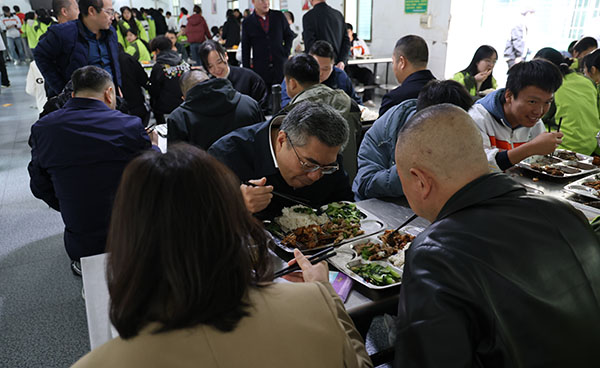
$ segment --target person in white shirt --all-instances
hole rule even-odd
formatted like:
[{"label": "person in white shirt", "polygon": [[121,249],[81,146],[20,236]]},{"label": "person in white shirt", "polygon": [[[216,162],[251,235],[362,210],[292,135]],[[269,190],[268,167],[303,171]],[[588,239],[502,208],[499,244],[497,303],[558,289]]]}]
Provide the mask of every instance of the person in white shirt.
[{"label": "person in white shirt", "polygon": [[168,30],[172,30],[176,33],[178,30],[178,25],[177,18],[173,17],[172,18],[172,13],[169,11],[167,11],[166,14],[166,20],[167,28]]},{"label": "person in white shirt", "polygon": [[2,6],[3,13],[3,17],[1,18],[2,28],[6,30],[7,46],[10,56],[16,65],[20,62],[25,62],[25,52],[21,38],[20,28],[22,24],[18,16],[11,13],[9,6]]}]

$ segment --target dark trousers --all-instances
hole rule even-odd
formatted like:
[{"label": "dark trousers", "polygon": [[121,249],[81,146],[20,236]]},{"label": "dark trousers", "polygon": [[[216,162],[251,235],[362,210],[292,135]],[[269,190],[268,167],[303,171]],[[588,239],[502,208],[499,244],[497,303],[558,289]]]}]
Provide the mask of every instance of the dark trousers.
[{"label": "dark trousers", "polygon": [[4,55],[4,51],[0,51],[0,70],[1,84],[4,86],[8,86],[10,85],[10,81],[9,81],[5,63]]},{"label": "dark trousers", "polygon": [[[349,77],[355,79],[366,86],[373,86],[375,83],[375,78],[373,73],[370,69],[356,65],[348,65],[344,68]],[[363,95],[363,101],[373,100],[374,89],[372,88],[366,88]]]}]

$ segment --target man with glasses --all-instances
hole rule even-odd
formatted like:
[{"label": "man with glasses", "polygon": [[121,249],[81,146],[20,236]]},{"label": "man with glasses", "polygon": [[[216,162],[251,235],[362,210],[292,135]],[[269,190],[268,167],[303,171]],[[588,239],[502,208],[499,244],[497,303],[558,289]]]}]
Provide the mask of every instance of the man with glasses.
[{"label": "man with glasses", "polygon": [[111,0],[79,0],[80,15],[76,21],[57,25],[49,28],[45,37],[41,39],[34,51],[34,58],[48,86],[49,97],[59,94],[68,82],[72,74],[76,69],[88,65],[94,65],[107,71],[113,78],[114,83],[117,87],[121,85],[121,78],[118,57],[117,39],[116,32],[111,26],[114,15],[114,11]]},{"label": "man with glasses", "polygon": [[348,177],[343,167],[340,152],[348,140],[349,130],[345,119],[329,105],[307,101],[297,105],[286,115],[278,115],[270,121],[239,129],[225,136],[213,144],[208,152],[227,165],[239,178],[242,183],[241,188],[247,209],[262,219],[270,219],[281,214],[281,208],[295,204],[277,194],[296,198],[315,207],[334,201],[353,199]]}]

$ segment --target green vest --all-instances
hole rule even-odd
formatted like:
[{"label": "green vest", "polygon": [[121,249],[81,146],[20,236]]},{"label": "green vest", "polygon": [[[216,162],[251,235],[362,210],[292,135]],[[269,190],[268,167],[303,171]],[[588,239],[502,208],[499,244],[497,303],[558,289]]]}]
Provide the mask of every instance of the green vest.
[{"label": "green vest", "polygon": [[562,85],[556,92],[554,96],[556,107],[556,112],[554,116],[554,121],[557,125],[562,117],[561,131],[565,134],[559,148],[566,149],[581,153],[587,155],[591,155],[597,148],[596,134],[600,131],[600,120],[598,108],[598,92],[593,82],[576,72],[572,72],[564,76]]},{"label": "green vest", "polygon": [[[471,96],[476,96],[478,91],[476,82],[474,76],[467,74],[463,72],[459,72],[454,75],[452,79],[465,86],[465,87]],[[497,90],[497,83],[494,77],[492,75],[492,88]]]},{"label": "green vest", "polygon": [[31,49],[34,49],[37,45],[41,36],[46,32],[49,26],[43,23],[36,19],[33,26],[28,26],[26,22],[22,26],[22,30],[27,39],[28,44]]},{"label": "green vest", "polygon": [[151,59],[150,55],[147,49],[143,43],[138,39],[137,39],[127,47],[126,52],[131,55],[138,59],[138,61],[150,61]]}]

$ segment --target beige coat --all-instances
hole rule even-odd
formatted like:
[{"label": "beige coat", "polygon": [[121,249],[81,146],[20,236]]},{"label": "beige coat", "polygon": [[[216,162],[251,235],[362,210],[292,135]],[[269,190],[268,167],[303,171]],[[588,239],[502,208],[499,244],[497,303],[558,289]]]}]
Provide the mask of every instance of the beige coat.
[{"label": "beige coat", "polygon": [[149,326],[137,336],[129,340],[113,339],[84,356],[73,366],[77,368],[86,367],[243,367],[309,367],[313,368],[352,367],[372,367],[361,338],[345,310],[341,301],[329,283],[277,283],[261,289],[252,289],[249,294],[251,315],[242,319],[233,332],[225,333],[203,324],[190,329],[157,334],[148,333],[156,324]]}]

